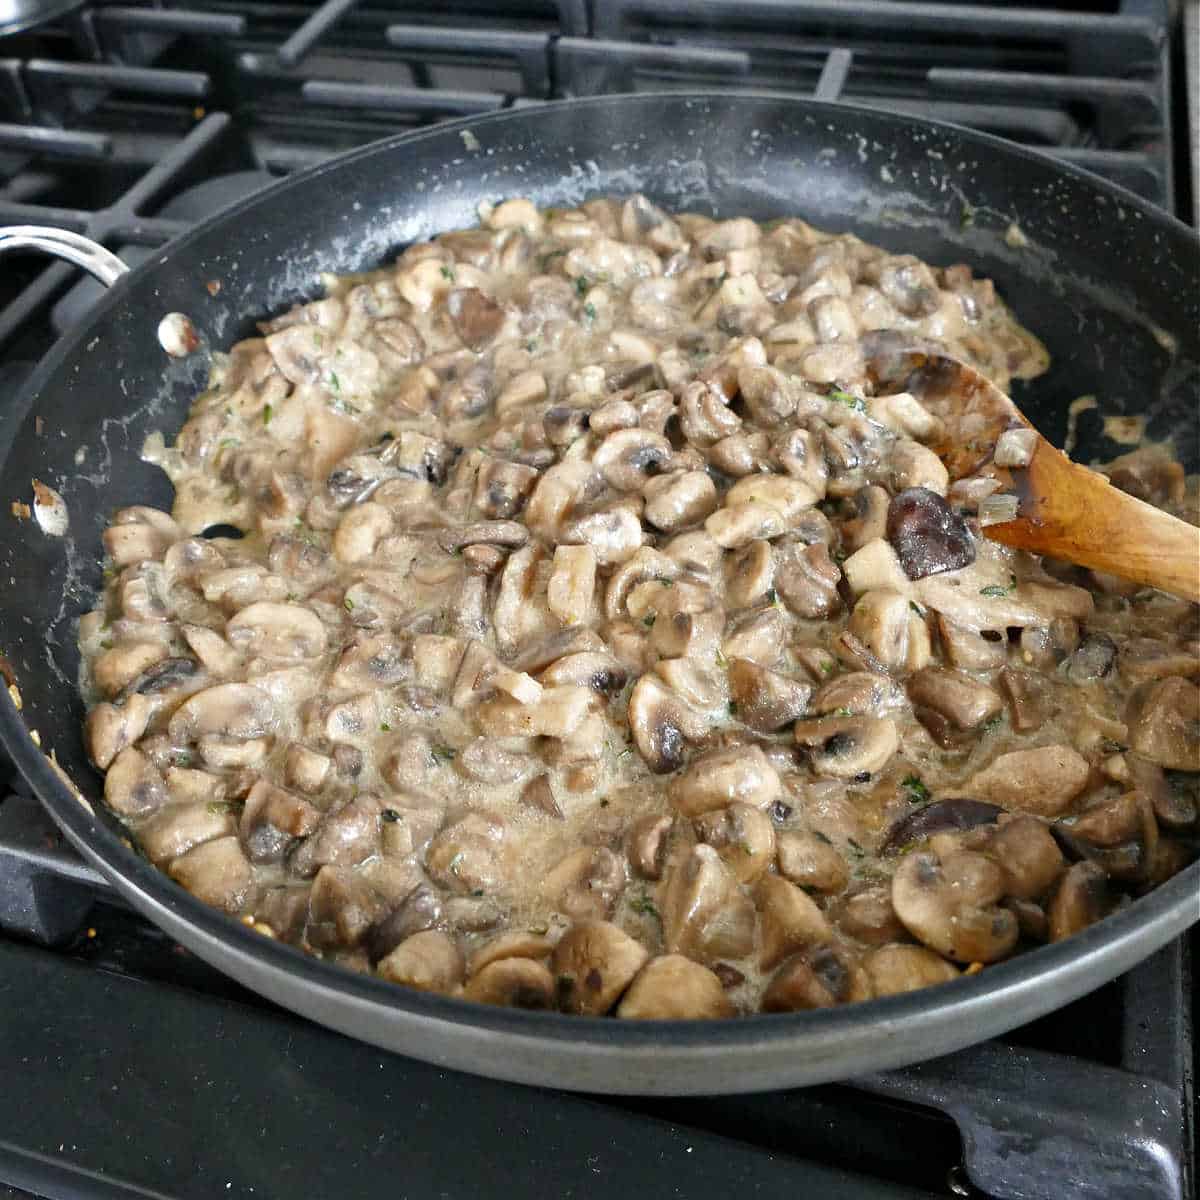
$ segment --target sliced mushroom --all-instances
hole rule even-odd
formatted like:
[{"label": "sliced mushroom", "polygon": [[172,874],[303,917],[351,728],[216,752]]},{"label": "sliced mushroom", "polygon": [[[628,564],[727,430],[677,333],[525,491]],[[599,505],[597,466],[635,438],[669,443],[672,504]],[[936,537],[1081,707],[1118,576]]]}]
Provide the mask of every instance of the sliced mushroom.
[{"label": "sliced mushroom", "polygon": [[512,783],[529,773],[533,766],[533,760],[527,755],[509,751],[492,739],[480,737],[475,739],[459,752],[454,765],[471,779],[494,786]]},{"label": "sliced mushroom", "polygon": [[1013,729],[1020,733],[1026,733],[1041,726],[1051,715],[1049,691],[1043,677],[1019,669],[1007,667],[999,673],[999,684],[1008,704],[1010,723]]},{"label": "sliced mushroom", "polygon": [[560,545],[555,549],[553,571],[547,586],[547,604],[551,612],[563,622],[575,626],[587,621],[593,612],[596,578],[597,562],[594,550],[589,546]]},{"label": "sliced mushroom", "polygon": [[634,687],[628,703],[629,727],[639,753],[652,772],[660,774],[675,770],[684,763],[685,743],[697,741],[707,733],[709,726],[707,721],[653,675],[643,675]]},{"label": "sliced mushroom", "polygon": [[88,752],[94,764],[101,770],[108,769],[116,757],[142,737],[155,710],[155,702],[142,695],[130,695],[120,706],[104,703],[97,705],[89,712],[85,725],[85,738]]},{"label": "sliced mushroom", "polygon": [[640,491],[651,477],[662,473],[671,459],[673,451],[670,444],[664,436],[639,428],[616,430],[608,435],[593,454],[593,463],[611,486],[619,491]]},{"label": "sliced mushroom", "polygon": [[668,951],[706,962],[745,957],[754,946],[756,919],[755,908],[713,847],[702,844],[693,847],[687,856],[671,866],[660,892],[664,942]]},{"label": "sliced mushroom", "polygon": [[965,521],[936,493],[924,487],[914,487],[901,492],[892,499],[888,510],[887,537],[894,547],[910,580],[917,580],[935,574],[967,567],[975,561],[975,548]]},{"label": "sliced mushroom", "polygon": [[554,978],[546,966],[529,958],[509,957],[488,964],[473,974],[464,987],[463,998],[476,1002],[530,1010],[549,1010],[555,1006],[556,994]]},{"label": "sliced mushroom", "polygon": [[929,667],[915,673],[907,682],[907,692],[913,704],[934,710],[961,731],[974,729],[996,716],[1004,708],[1001,696],[993,690],[962,672],[933,667]]},{"label": "sliced mushroom", "polygon": [[545,899],[574,920],[603,919],[610,916],[626,883],[625,864],[621,858],[605,847],[580,847],[569,854],[547,873],[539,885],[539,891]]},{"label": "sliced mushroom", "polygon": [[253,871],[239,844],[237,837],[227,836],[214,839],[196,846],[171,862],[167,872],[174,880],[203,902],[229,913],[235,913],[240,909],[253,884]]},{"label": "sliced mushroom", "polygon": [[627,673],[618,661],[610,655],[602,652],[582,652],[560,658],[539,675],[539,682],[547,686],[562,686],[566,685],[588,687],[599,693],[611,693],[619,691],[627,681]]},{"label": "sliced mushroom", "polygon": [[996,906],[1005,891],[1004,873],[998,864],[983,855],[965,850],[947,855],[944,859],[926,850],[907,855],[896,869],[892,886],[892,901],[896,914],[915,938],[947,958],[963,963],[992,962],[1006,956],[1015,946],[1019,931],[1013,912]]},{"label": "sliced mushroom", "polygon": [[899,746],[899,736],[895,722],[888,718],[860,717],[825,717],[820,719],[795,722],[794,735],[797,744],[808,749],[811,765],[817,774],[840,779],[853,779],[858,776],[875,774],[888,762]]},{"label": "sliced mushroom", "polygon": [[759,746],[749,744],[703,755],[691,763],[686,770],[668,785],[667,797],[681,814],[693,817],[736,803],[744,804],[758,809],[766,809],[780,796],[781,788],[779,777]]},{"label": "sliced mushroom", "polygon": [[784,641],[787,630],[784,616],[774,604],[763,609],[750,611],[730,621],[728,631],[721,643],[721,651],[728,660],[742,658],[766,667],[773,667],[778,661],[783,651]]},{"label": "sliced mushroom", "polygon": [[288,862],[292,872],[299,877],[311,877],[323,866],[351,867],[363,862],[379,851],[380,845],[380,826],[382,807],[375,796],[368,793],[360,793],[332,809],[323,816],[317,829],[292,852]]},{"label": "sliced mushroom", "polygon": [[768,984],[763,994],[762,1007],[764,1012],[784,1012],[808,1010],[869,999],[872,993],[869,976],[843,948],[832,946],[822,946],[796,956],[782,965]]},{"label": "sliced mushroom", "polygon": [[866,592],[857,600],[848,622],[848,630],[866,646],[874,657],[890,672],[897,673],[905,666],[909,651],[909,604],[905,596],[898,592],[880,589]]},{"label": "sliced mushroom", "polygon": [[697,833],[701,841],[715,847],[739,883],[749,883],[761,877],[775,859],[775,831],[770,819],[763,810],[736,802],[725,808],[706,813],[696,819]]},{"label": "sliced mushroom", "polygon": [[1143,695],[1135,695],[1129,706],[1129,735],[1131,748],[1164,768],[1200,772],[1200,686],[1178,677],[1171,677],[1149,686]]},{"label": "sliced mushroom", "polygon": [[284,658],[315,658],[324,653],[327,641],[325,627],[315,613],[299,605],[264,602],[252,604],[238,612],[226,625],[226,636],[233,647],[244,654]]},{"label": "sliced mushroom", "polygon": [[892,904],[891,888],[886,883],[863,888],[848,895],[830,908],[830,914],[840,929],[857,941],[869,945],[881,945],[904,938],[908,934]]},{"label": "sliced mushroom", "polygon": [[735,658],[729,663],[728,678],[738,720],[760,733],[772,733],[802,716],[807,710],[812,688],[809,684],[765,668],[747,659]]},{"label": "sliced mushroom", "polygon": [[702,471],[683,471],[650,479],[642,488],[646,503],[643,516],[647,523],[664,532],[675,533],[703,521],[717,508],[718,500],[715,485],[707,473]]},{"label": "sliced mushroom", "polygon": [[239,825],[239,829],[248,857],[255,862],[275,862],[280,860],[296,839],[311,834],[320,822],[321,813],[304,799],[275,786],[264,779],[258,779],[246,797]]},{"label": "sliced mushroom", "polygon": [[454,939],[442,931],[429,929],[411,935],[377,963],[376,971],[382,978],[423,991],[446,993],[454,989],[462,980],[464,969],[462,953]]},{"label": "sliced mushroom", "polygon": [[779,548],[776,558],[775,585],[781,599],[792,612],[805,619],[827,618],[841,606],[838,585],[842,576],[841,569],[831,559],[825,542],[816,542],[806,546],[797,542]]},{"label": "sliced mushroom", "polygon": [[484,349],[498,334],[504,322],[504,309],[476,287],[455,289],[449,292],[446,301],[446,308],[456,331],[464,344],[471,350],[478,352]]},{"label": "sliced mushroom", "polygon": [[630,830],[628,837],[628,858],[634,873],[644,879],[655,880],[661,879],[667,856],[668,836],[675,819],[669,814],[648,814],[636,822]]},{"label": "sliced mushroom", "polygon": [[848,863],[830,842],[811,833],[788,831],[781,831],[775,835],[778,872],[789,881],[807,891],[830,895],[841,892],[850,879]]},{"label": "sliced mushroom", "polygon": [[1086,760],[1069,746],[1059,744],[1001,754],[963,786],[965,791],[1003,807],[1051,817],[1062,813],[1087,785],[1090,769]]},{"label": "sliced mushroom", "polygon": [[780,876],[768,875],[761,880],[756,890],[756,900],[760,915],[760,962],[763,970],[769,970],[798,950],[825,944],[832,938],[832,931],[826,918],[812,899],[801,889]]},{"label": "sliced mushroom", "polygon": [[480,812],[470,812],[448,825],[431,842],[425,854],[425,866],[433,880],[449,890],[460,894],[496,891],[506,877],[506,863],[504,855],[505,826],[499,818]]},{"label": "sliced mushroom", "polygon": [[921,946],[892,944],[879,947],[866,957],[864,967],[870,978],[874,994],[879,997],[900,994],[951,981],[959,977],[960,971],[940,956]]},{"label": "sliced mushroom", "polygon": [[664,955],[652,959],[640,970],[617,1008],[617,1016],[626,1019],[712,1019],[733,1016],[734,1009],[725,992],[720,979],[713,971],[681,955]]},{"label": "sliced mushroom", "polygon": [[168,799],[167,787],[159,770],[140,750],[127,746],[117,754],[108,767],[104,783],[104,801],[112,811],[125,818],[145,817],[161,808]]},{"label": "sliced mushroom", "polygon": [[196,741],[207,734],[238,740],[259,739],[273,730],[276,718],[273,701],[266,692],[245,683],[227,683],[206,689],[191,696],[176,710],[169,723],[169,734],[176,745]]},{"label": "sliced mushroom", "polygon": [[554,795],[553,789],[548,775],[542,774],[531,780],[523,789],[521,795],[522,803],[559,820],[563,818],[562,809]]},{"label": "sliced mushroom", "polygon": [[648,958],[645,947],[607,921],[588,921],[575,924],[560,939],[554,951],[552,967],[557,979],[559,1004],[564,1010],[581,1015],[598,1016],[607,1013],[616,1003]]},{"label": "sliced mushroom", "polygon": [[1081,861],[1072,865],[1064,874],[1047,910],[1049,941],[1057,942],[1081,931],[1104,917],[1113,905],[1105,870],[1096,864],[1088,861]]},{"label": "sliced mushroom", "polygon": [[893,824],[881,844],[880,852],[884,853],[910,846],[919,839],[941,833],[962,831],[994,824],[1005,811],[997,805],[970,799],[943,799],[920,807],[906,814]]},{"label": "sliced mushroom", "polygon": [[1067,867],[1054,837],[1043,822],[1031,816],[1016,816],[1002,823],[988,843],[987,851],[1000,864],[1005,880],[1005,891],[1008,896],[1024,900],[1036,899],[1046,894]]},{"label": "sliced mushroom", "polygon": [[388,955],[403,942],[415,934],[433,928],[443,919],[442,897],[427,883],[421,883],[398,906],[371,927],[366,936],[366,945],[372,962],[377,962]]},{"label": "sliced mushroom", "polygon": [[545,737],[565,738],[579,727],[593,706],[596,697],[589,687],[561,686],[543,689],[541,696],[535,703],[525,704],[506,696],[481,703],[475,711],[476,722],[484,733],[501,737]]},{"label": "sliced mushroom", "polygon": [[210,803],[171,804],[158,810],[138,831],[138,840],[146,855],[158,866],[178,857],[199,844],[236,833],[236,826],[230,804]]},{"label": "sliced mushroom", "polygon": [[1130,781],[1137,792],[1150,803],[1157,819],[1166,829],[1175,830],[1185,829],[1197,821],[1197,807],[1195,799],[1169,783],[1161,767],[1157,764],[1136,754],[1129,754],[1127,760]]},{"label": "sliced mushroom", "polygon": [[481,543],[512,548],[523,546],[529,539],[529,532],[521,523],[507,520],[480,521],[467,525],[447,528],[438,534],[438,544],[445,551],[452,554],[466,546]]},{"label": "sliced mushroom", "polygon": [[[888,676],[867,671],[855,671],[836,677],[816,690],[809,705],[809,711],[818,715],[882,716],[906,705],[905,691]],[[831,672],[825,669],[826,663],[831,670],[836,664],[827,658],[817,669],[822,678]]]}]

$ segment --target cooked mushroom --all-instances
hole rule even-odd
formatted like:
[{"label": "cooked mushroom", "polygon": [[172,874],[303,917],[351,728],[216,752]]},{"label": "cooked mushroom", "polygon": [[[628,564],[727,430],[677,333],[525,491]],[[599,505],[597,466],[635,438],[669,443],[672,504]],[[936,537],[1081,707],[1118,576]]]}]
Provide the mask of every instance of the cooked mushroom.
[{"label": "cooked mushroom", "polygon": [[548,1010],[555,1006],[556,995],[554,978],[546,966],[529,958],[509,957],[489,963],[473,974],[464,987],[463,997],[476,1002],[532,1010]]},{"label": "cooked mushroom", "polygon": [[764,609],[752,610],[730,621],[729,629],[721,643],[722,654],[729,660],[743,658],[766,667],[772,667],[777,663],[782,653],[786,629],[785,621],[777,606],[769,605]]},{"label": "cooked mushroom", "polygon": [[683,763],[685,742],[700,740],[708,730],[708,722],[653,675],[643,675],[634,687],[628,705],[629,726],[639,753],[651,771],[660,774],[675,770]]},{"label": "cooked mushroom", "polygon": [[320,619],[310,610],[295,604],[261,602],[252,604],[238,612],[226,625],[227,637],[234,648],[245,654],[287,658],[314,658],[324,653],[326,646],[326,631]]},{"label": "cooked mushroom", "polygon": [[173,879],[202,901],[230,913],[238,912],[252,885],[253,879],[251,864],[242,852],[237,837],[227,836],[214,839],[196,846],[171,862],[168,872]]},{"label": "cooked mushroom", "polygon": [[467,347],[476,352],[480,351],[497,336],[504,322],[504,310],[476,287],[455,289],[449,292],[446,301],[446,309],[457,333]]},{"label": "cooked mushroom", "polygon": [[1143,695],[1136,695],[1130,705],[1129,736],[1132,749],[1164,768],[1200,772],[1200,687],[1179,677],[1171,677],[1149,686]]},{"label": "cooked mushroom", "polygon": [[782,876],[806,891],[831,895],[842,891],[849,880],[849,868],[843,856],[827,841],[811,833],[780,831],[775,838],[778,870]]},{"label": "cooked mushroom", "polygon": [[959,971],[943,958],[921,946],[889,944],[879,947],[866,957],[864,967],[871,981],[874,994],[879,997],[905,993],[959,978]]},{"label": "cooked mushroom", "polygon": [[1047,913],[1049,940],[1055,943],[1079,932],[1106,916],[1113,903],[1105,871],[1094,862],[1081,861],[1074,864],[1065,872],[1049,905]]},{"label": "cooked mushroom", "polygon": [[914,487],[901,492],[891,500],[887,520],[887,537],[895,548],[909,580],[918,580],[933,574],[959,569],[968,566],[975,561],[975,548],[964,520],[952,510],[942,497],[924,487]]},{"label": "cooked mushroom", "polygon": [[628,858],[634,873],[643,878],[653,880],[661,879],[666,860],[668,836],[675,819],[669,814],[650,814],[640,819],[631,829],[628,840]]},{"label": "cooked mushroom", "polygon": [[[810,701],[809,710],[818,715],[882,716],[906,704],[905,690],[887,676],[867,671],[856,671],[838,676],[816,690]],[[827,678],[837,666],[827,657],[819,664],[816,673],[819,678]]]},{"label": "cooked mushroom", "polygon": [[656,957],[647,962],[634,979],[617,1009],[617,1016],[626,1019],[708,1019],[732,1016],[734,1011],[718,976],[711,970],[681,955],[674,954]]},{"label": "cooked mushroom", "polygon": [[614,925],[605,921],[587,921],[574,924],[562,937],[554,949],[552,967],[557,979],[559,1005],[566,1011],[591,1016],[603,1015],[612,1008],[648,958],[648,953],[640,944]]},{"label": "cooked mushroom", "polygon": [[470,812],[450,824],[432,840],[426,852],[425,865],[433,880],[449,890],[458,894],[495,891],[505,877],[503,850],[505,827],[500,818],[480,812]]},{"label": "cooked mushroom", "polygon": [[480,737],[475,739],[459,752],[455,760],[456,768],[473,780],[492,785],[512,783],[529,773],[534,764],[528,755],[511,752],[492,739]]},{"label": "cooked mushroom", "polygon": [[1066,867],[1061,851],[1046,825],[1034,817],[1021,815],[1002,822],[988,843],[987,851],[999,864],[1004,874],[1006,895],[1025,900],[1040,898],[1047,893]]},{"label": "cooked mushroom", "polygon": [[877,884],[854,891],[830,907],[829,915],[839,928],[857,941],[869,945],[881,945],[904,938],[908,933],[897,915],[892,902],[892,888],[886,884]]},{"label": "cooked mushroom", "polygon": [[775,832],[770,819],[761,809],[740,803],[734,803],[725,808],[706,813],[696,818],[696,827],[699,838],[716,849],[740,883],[750,883],[762,876],[775,858]]},{"label": "cooked mushroom", "polygon": [[829,616],[841,606],[838,584],[841,579],[841,569],[830,558],[828,547],[821,541],[807,546],[797,543],[781,546],[776,562],[775,585],[782,600],[793,613],[806,619],[815,619]]},{"label": "cooked mushroom", "polygon": [[1067,678],[1074,684],[1083,685],[1104,677],[1110,673],[1116,660],[1117,649],[1114,640],[1107,633],[1096,631],[1087,634],[1065,662],[1064,669]]},{"label": "cooked mushroom", "polygon": [[275,723],[274,705],[268,693],[248,684],[228,683],[206,689],[190,697],[176,711],[169,722],[169,733],[175,744],[185,744],[198,740],[205,735],[218,735],[225,738],[243,740],[260,738],[272,731]]},{"label": "cooked mushroom", "polygon": [[377,963],[377,973],[384,978],[419,990],[447,993],[461,982],[464,969],[462,953],[454,939],[440,930],[429,929],[412,934]]},{"label": "cooked mushroom", "polygon": [[129,818],[144,817],[161,808],[168,798],[167,788],[161,773],[143,753],[131,746],[126,746],[110,761],[104,783],[105,804],[121,817]]},{"label": "cooked mushroom", "polygon": [[807,683],[767,669],[747,659],[735,658],[729,664],[728,678],[738,720],[760,733],[772,733],[806,713],[812,689]]},{"label": "cooked mushroom", "polygon": [[1005,811],[997,805],[965,798],[936,801],[907,813],[892,825],[880,847],[881,853],[909,846],[919,839],[943,832],[967,830],[995,823]]},{"label": "cooked mushroom", "polygon": [[1029,672],[1006,666],[1000,673],[998,683],[1008,703],[1011,728],[1020,733],[1028,732],[1041,726],[1050,716],[1050,696],[1043,680]]},{"label": "cooked mushroom", "polygon": [[258,779],[246,797],[239,824],[239,829],[247,855],[253,862],[274,862],[280,860],[296,839],[311,834],[320,822],[321,813],[304,799],[275,786],[264,779]]},{"label": "cooked mushroom", "polygon": [[1184,829],[1194,824],[1197,819],[1196,799],[1169,783],[1161,767],[1157,764],[1136,754],[1129,754],[1126,758],[1130,781],[1137,792],[1148,800],[1158,821],[1166,828],[1172,830]]},{"label": "cooked mushroom", "polygon": [[131,695],[119,706],[106,703],[98,704],[87,716],[85,735],[88,752],[94,764],[101,770],[108,769],[117,756],[136,742],[144,733],[155,708],[155,703],[143,695]]},{"label": "cooked mushroom", "polygon": [[774,560],[770,542],[758,540],[752,542],[728,558],[726,569],[726,602],[731,607],[742,608],[761,602],[767,595],[772,586],[774,575]]},{"label": "cooked mushroom", "polygon": [[865,1000],[871,997],[871,982],[865,971],[841,947],[821,946],[816,949],[796,956],[783,964],[772,978],[763,994],[762,1007],[764,1012],[786,1012],[828,1007],[838,1004]]},{"label": "cooked mushroom", "polygon": [[201,843],[236,833],[236,825],[229,803],[209,803],[172,804],[162,807],[141,826],[138,833],[140,843],[147,856],[157,864],[165,863],[180,856]]},{"label": "cooked mushroom", "polygon": [[860,775],[876,773],[888,762],[900,745],[896,723],[888,718],[852,717],[830,717],[795,722],[794,735],[797,744],[808,749],[812,767],[817,774],[842,779],[852,779]]},{"label": "cooked mushroom", "polygon": [[800,888],[780,876],[767,875],[760,881],[756,890],[756,900],[760,915],[760,964],[765,971],[771,969],[789,955],[799,950],[829,943],[833,933],[826,918],[813,900]]},{"label": "cooked mushroom", "polygon": [[671,867],[660,891],[664,943],[669,952],[683,954],[708,963],[721,959],[738,959],[747,955],[754,945],[756,918],[754,907],[718,854],[711,846],[699,844]]},{"label": "cooked mushroom", "polygon": [[1001,754],[964,784],[964,790],[979,798],[988,800],[1004,808],[1021,810],[1042,816],[1054,816],[1064,811],[1087,784],[1090,769],[1085,759],[1069,746],[1059,744]]},{"label": "cooked mushroom", "polygon": [[974,730],[997,715],[1003,709],[1003,700],[997,692],[962,672],[933,667],[929,667],[915,673],[907,682],[907,691],[912,703],[935,711],[960,730]]},{"label": "cooked mushroom", "polygon": [[403,942],[415,934],[433,928],[442,920],[443,906],[441,896],[427,883],[421,883],[394,909],[388,913],[367,932],[366,943],[372,962],[377,962],[388,955]]},{"label": "cooked mushroom", "polygon": [[603,919],[610,916],[626,883],[625,864],[620,857],[607,848],[583,846],[571,852],[546,874],[539,885],[539,891],[545,899],[574,920]]},{"label": "cooked mushroom", "polygon": [[866,592],[856,601],[846,628],[868,648],[873,656],[890,672],[898,672],[906,665],[909,649],[909,603],[903,594],[893,591],[880,589]]},{"label": "cooked mushroom", "polygon": [[940,954],[960,963],[992,962],[1006,956],[1015,947],[1019,930],[1013,912],[996,906],[1005,891],[1005,877],[999,865],[983,855],[964,850],[941,858],[928,851],[917,851],[903,858],[893,877],[892,900],[896,914],[914,937]]},{"label": "cooked mushroom", "polygon": [[323,866],[353,866],[363,862],[378,851],[380,842],[380,824],[382,808],[376,797],[366,793],[360,793],[326,813],[316,830],[290,854],[289,864],[293,873],[301,877],[311,877]]},{"label": "cooked mushroom", "polygon": [[693,817],[739,802],[760,809],[766,808],[779,797],[781,789],[778,775],[758,746],[748,744],[704,755],[692,762],[686,770],[668,786],[668,797],[682,815]]}]

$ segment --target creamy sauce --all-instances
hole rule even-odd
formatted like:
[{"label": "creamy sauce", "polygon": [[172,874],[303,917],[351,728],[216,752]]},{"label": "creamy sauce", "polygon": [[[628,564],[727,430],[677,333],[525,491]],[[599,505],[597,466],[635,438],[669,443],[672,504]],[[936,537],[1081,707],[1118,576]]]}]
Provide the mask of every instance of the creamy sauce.
[{"label": "creamy sauce", "polygon": [[[153,434],[143,449],[176,486],[173,514],[124,509],[105,533],[111,576],[101,605],[81,623],[89,747],[108,776],[105,795],[153,861],[209,903],[325,958],[407,984],[493,1002],[637,1016],[710,1016],[847,1001],[940,981],[1081,925],[1081,872],[1059,857],[1035,888],[1012,864],[1022,849],[1056,855],[1046,824],[1092,814],[1114,882],[1096,912],[1187,861],[1177,822],[1152,839],[1127,814],[1168,808],[1161,766],[1195,768],[1195,733],[1157,738],[1129,694],[1175,680],[1161,704],[1191,705],[1199,666],[1195,607],[1043,563],[980,539],[971,486],[951,483],[935,454],[939,419],[908,393],[875,394],[859,338],[884,328],[936,340],[1003,386],[1045,370],[1046,352],[966,266],[939,269],[791,219],[768,225],[665,214],[638,197],[540,213],[523,200],[486,210],[483,227],[414,246],[381,271],[329,282],[326,297],[279,317],[221,359],[173,444]],[[939,873],[969,872],[992,932],[966,938],[969,914],[940,912]],[[1173,474],[1126,463],[1161,504],[1179,500]],[[998,806],[966,832],[964,815],[963,796]]]}]

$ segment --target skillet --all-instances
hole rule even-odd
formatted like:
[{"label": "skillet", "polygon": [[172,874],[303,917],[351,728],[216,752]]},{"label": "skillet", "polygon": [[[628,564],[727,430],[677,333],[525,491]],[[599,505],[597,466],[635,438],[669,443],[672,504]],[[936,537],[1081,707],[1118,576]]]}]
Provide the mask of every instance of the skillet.
[{"label": "skillet", "polygon": [[[793,214],[944,265],[963,260],[988,277],[1054,356],[1051,370],[1014,397],[1045,435],[1061,446],[1067,433],[1069,401],[1092,392],[1102,414],[1145,414],[1151,438],[1172,436],[1189,472],[1200,467],[1200,242],[1182,224],[1124,190],[986,135],[872,110],[765,96],[671,94],[580,99],[447,124],[373,144],[286,180],[205,222],[123,277],[112,260],[86,263],[115,282],[108,294],[46,357],[23,392],[0,411],[0,474],[7,492],[0,516],[0,647],[20,691],[22,709],[0,697],[0,738],[72,844],[111,879],[123,898],[200,956],[264,996],[335,1029],[437,1064],[521,1082],[609,1093],[684,1094],[764,1090],[845,1078],[946,1053],[1028,1021],[1115,977],[1200,918],[1200,862],[1069,941],[1037,949],[947,986],[831,1010],[717,1022],[622,1022],[495,1009],[403,989],[319,963],[206,908],[133,852],[99,800],[102,784],[82,749],[76,622],[101,588],[101,532],[111,511],[134,502],[170,507],[170,484],[138,455],[147,433],[176,431],[207,376],[210,354],[253,332],[255,321],[320,294],[320,272],[346,273],[381,265],[411,241],[475,223],[478,203],[523,194],[541,205],[572,205],[594,195],[642,192],[669,209],[760,219]],[[62,492],[71,521],[65,537],[48,536],[35,521],[9,517],[9,500],[30,501],[35,477]],[[155,335],[159,320],[171,310],[188,314],[200,336],[201,348],[184,359],[167,359]],[[1118,454],[1094,412],[1082,414],[1073,456],[1084,462]],[[82,804],[46,760],[49,749],[92,804]]]}]

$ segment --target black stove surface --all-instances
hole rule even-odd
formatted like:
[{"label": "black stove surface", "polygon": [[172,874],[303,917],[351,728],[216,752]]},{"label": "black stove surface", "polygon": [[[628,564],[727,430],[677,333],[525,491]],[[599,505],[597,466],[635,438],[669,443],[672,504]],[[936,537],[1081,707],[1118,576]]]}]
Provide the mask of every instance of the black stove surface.
[{"label": "black stove surface", "polygon": [[[574,1096],[485,1081],[382,1053],[287,1014],[216,973],[125,908],[101,879],[65,848],[33,799],[0,768],[0,1198],[384,1197],[579,1196],[811,1195],[816,1197],[1181,1198],[1194,1195],[1194,931],[1100,991],[1014,1033],[937,1061],[845,1084],[754,1096],[655,1101]],[[0,223],[48,222],[91,233],[133,262],[201,218],[281,175],[403,127],[562,96],[662,87],[764,88],[887,105],[996,132],[1101,173],[1167,207],[1189,212],[1186,123],[1169,0],[1060,1],[1055,7],[844,0],[478,0],[447,6],[347,0],[209,0],[190,8],[158,0],[152,5],[90,4],[50,25],[0,40]],[[15,392],[30,366],[94,299],[97,289],[69,269],[6,257],[0,270],[0,408]]]}]

